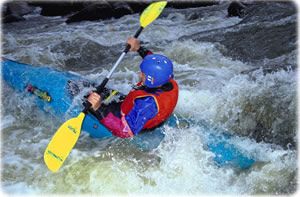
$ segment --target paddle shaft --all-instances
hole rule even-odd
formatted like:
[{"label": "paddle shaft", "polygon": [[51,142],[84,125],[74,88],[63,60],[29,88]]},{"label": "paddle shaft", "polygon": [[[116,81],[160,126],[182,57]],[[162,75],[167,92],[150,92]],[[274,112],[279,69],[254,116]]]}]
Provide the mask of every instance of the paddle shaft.
[{"label": "paddle shaft", "polygon": [[[120,63],[131,47],[132,46],[128,45],[126,47],[117,61],[114,65],[110,72],[109,73],[99,86],[96,87],[96,93],[100,94],[103,90],[113,73],[116,69]],[[87,102],[83,111],[82,112],[86,114],[91,106],[91,103]],[[134,38],[138,38],[138,37],[141,33],[144,28],[141,25],[140,27],[134,36]]]},{"label": "paddle shaft", "polygon": [[[85,109],[75,118],[70,119],[63,124],[57,131],[51,140],[46,149],[44,155],[44,160],[48,168],[53,172],[57,171],[62,165],[65,160],[68,156],[77,141],[81,131],[82,124],[85,118],[85,116],[91,106],[90,102],[85,104]],[[142,14],[140,18],[140,28],[136,33],[134,37],[137,38],[145,27],[155,20],[160,14],[168,2],[162,1],[153,3],[146,8]],[[116,63],[108,75],[96,89],[96,92],[100,94],[107,83],[112,74],[131,47],[127,45],[125,49]]]}]

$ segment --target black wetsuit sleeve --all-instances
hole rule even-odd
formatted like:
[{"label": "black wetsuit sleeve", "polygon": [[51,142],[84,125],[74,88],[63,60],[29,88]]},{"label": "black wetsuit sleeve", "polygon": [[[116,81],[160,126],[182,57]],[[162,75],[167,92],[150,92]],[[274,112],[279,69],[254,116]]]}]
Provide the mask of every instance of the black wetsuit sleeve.
[{"label": "black wetsuit sleeve", "polygon": [[146,57],[148,55],[153,54],[151,51],[142,46],[140,46],[140,47],[137,51],[142,58]]}]

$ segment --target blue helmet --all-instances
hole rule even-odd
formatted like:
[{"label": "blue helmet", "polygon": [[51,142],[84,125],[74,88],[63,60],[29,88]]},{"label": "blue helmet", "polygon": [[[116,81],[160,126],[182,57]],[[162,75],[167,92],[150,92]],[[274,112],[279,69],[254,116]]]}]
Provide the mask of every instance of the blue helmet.
[{"label": "blue helmet", "polygon": [[147,55],[143,60],[140,66],[141,71],[146,75],[145,85],[148,87],[152,88],[160,86],[168,82],[168,80],[172,77],[173,73],[173,65],[171,61],[166,57],[162,55],[153,54],[151,55]]}]

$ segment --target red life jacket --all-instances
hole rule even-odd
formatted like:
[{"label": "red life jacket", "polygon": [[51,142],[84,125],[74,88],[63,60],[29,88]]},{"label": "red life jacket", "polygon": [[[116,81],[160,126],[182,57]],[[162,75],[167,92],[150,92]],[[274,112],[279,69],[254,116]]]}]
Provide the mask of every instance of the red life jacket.
[{"label": "red life jacket", "polygon": [[155,117],[147,121],[148,122],[144,125],[143,129],[149,129],[154,127],[158,125],[167,119],[172,113],[177,103],[178,99],[178,86],[176,82],[171,77],[170,81],[173,85],[173,89],[169,91],[162,92],[148,93],[146,91],[142,90],[134,90],[129,93],[124,100],[121,106],[121,114],[126,115],[128,115],[134,106],[135,99],[150,96],[152,96],[156,102],[158,111]]}]

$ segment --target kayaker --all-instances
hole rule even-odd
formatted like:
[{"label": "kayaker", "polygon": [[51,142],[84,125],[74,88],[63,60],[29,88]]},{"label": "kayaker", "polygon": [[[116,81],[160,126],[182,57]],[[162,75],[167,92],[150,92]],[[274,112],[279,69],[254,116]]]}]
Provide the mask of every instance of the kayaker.
[{"label": "kayaker", "polygon": [[143,59],[140,65],[141,72],[139,74],[141,81],[134,87],[120,104],[114,106],[117,110],[103,106],[101,106],[101,96],[91,90],[88,100],[92,105],[92,110],[101,123],[111,131],[113,135],[123,138],[133,137],[142,131],[150,131],[159,126],[171,115],[177,103],[178,97],[178,86],[176,82],[173,78],[173,64],[167,57],[160,55],[154,54],[143,46],[140,45],[136,38],[129,38],[126,43],[131,46],[130,51],[137,51]]}]

